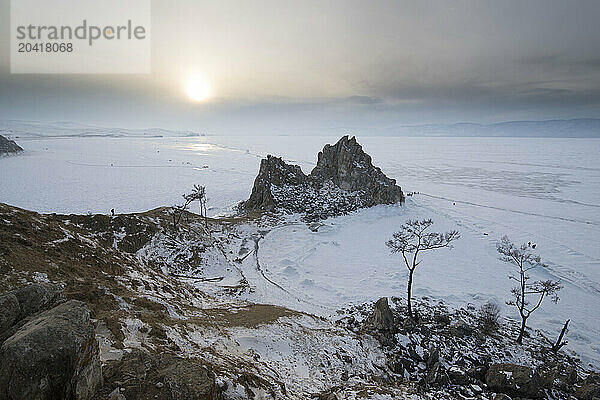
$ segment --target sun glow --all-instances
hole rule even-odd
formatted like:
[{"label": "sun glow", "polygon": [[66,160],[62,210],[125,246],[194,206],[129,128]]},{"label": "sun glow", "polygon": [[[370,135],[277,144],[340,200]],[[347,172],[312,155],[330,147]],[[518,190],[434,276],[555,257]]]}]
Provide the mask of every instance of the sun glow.
[{"label": "sun glow", "polygon": [[208,83],[205,79],[198,77],[192,77],[187,81],[186,86],[186,91],[189,98],[193,101],[198,102],[205,101],[210,95],[210,87]]}]

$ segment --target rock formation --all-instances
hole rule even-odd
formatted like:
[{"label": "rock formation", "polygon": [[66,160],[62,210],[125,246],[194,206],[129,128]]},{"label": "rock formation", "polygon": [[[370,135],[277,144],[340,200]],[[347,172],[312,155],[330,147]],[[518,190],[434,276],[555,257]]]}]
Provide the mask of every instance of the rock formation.
[{"label": "rock formation", "polygon": [[23,149],[15,143],[15,141],[7,139],[7,138],[1,135],[0,136],[0,155],[7,154],[17,153],[23,151]]},{"label": "rock formation", "polygon": [[355,137],[343,136],[334,146],[327,144],[318,155],[317,165],[311,172],[310,177],[313,181],[321,183],[331,182],[340,189],[351,192],[361,192],[361,197],[364,201],[366,206],[370,206],[378,204],[392,204],[405,200],[400,187],[396,185],[396,181],[387,177],[378,167],[373,166],[371,157],[363,151],[362,146],[358,144]]},{"label": "rock formation", "polygon": [[600,374],[596,373],[591,373],[584,381],[580,388],[579,387],[574,394],[577,399],[586,400],[591,400],[595,399],[600,398]]},{"label": "rock formation", "polygon": [[20,312],[20,308],[18,300],[16,296],[12,292],[4,295],[0,295],[0,335],[6,331],[10,328],[17,322]]},{"label": "rock formation", "polygon": [[278,189],[288,186],[303,187],[308,184],[307,176],[303,173],[299,166],[287,164],[280,158],[268,155],[266,159],[261,160],[259,172],[255,180],[252,192],[250,197],[244,204],[245,208],[249,210],[258,210],[273,211],[283,199],[278,198]]},{"label": "rock formation", "polygon": [[[105,371],[105,385],[97,397],[106,399],[113,392],[121,393],[126,399],[147,399],[158,398],[168,400],[201,399],[212,400],[222,400],[222,390],[216,383],[215,374],[199,360],[192,358],[184,358],[166,354],[153,354],[140,350],[133,350],[132,352],[124,355],[122,359],[108,362]],[[106,397],[99,396],[109,393]],[[122,379],[126,375],[128,379]]]},{"label": "rock formation", "polygon": [[392,204],[404,201],[403,192],[394,179],[390,179],[377,167],[373,166],[370,156],[365,153],[354,137],[343,136],[335,145],[326,145],[319,154],[317,165],[309,175],[304,175],[299,166],[286,164],[282,159],[270,155],[261,161],[259,172],[255,180],[251,197],[241,205],[247,211],[271,211],[296,212],[304,214],[306,220],[316,220],[348,213],[364,207],[369,207],[379,204]]},{"label": "rock formation", "polygon": [[0,399],[79,399],[83,400],[92,399],[96,390],[102,383],[101,363],[98,354],[99,349],[89,311],[85,303],[75,300],[71,300],[52,307],[59,298],[59,292],[50,285],[31,285],[0,296],[0,314],[9,316],[1,319],[2,336],[6,337],[7,332],[11,335],[3,341],[0,347]]},{"label": "rock formation", "polygon": [[505,363],[503,364],[493,364],[489,369],[486,375],[486,383],[490,389],[512,396],[516,396],[532,398],[536,398],[543,397],[542,384],[542,380],[538,374],[533,368],[512,364]]},{"label": "rock formation", "polygon": [[376,302],[375,307],[373,312],[365,321],[365,326],[371,328],[371,329],[392,331],[394,328],[394,317],[392,312],[389,306],[387,297],[383,297]]},{"label": "rock formation", "polygon": [[0,344],[6,339],[17,331],[23,324],[27,322],[27,318],[40,311],[42,311],[58,304],[65,300],[62,296],[60,287],[48,284],[33,284],[21,287],[13,291],[0,295]]}]

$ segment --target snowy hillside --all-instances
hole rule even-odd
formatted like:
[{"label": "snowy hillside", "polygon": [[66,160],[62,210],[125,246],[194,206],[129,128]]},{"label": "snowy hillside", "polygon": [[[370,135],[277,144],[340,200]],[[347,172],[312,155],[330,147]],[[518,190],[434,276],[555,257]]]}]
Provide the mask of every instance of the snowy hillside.
[{"label": "snowy hillside", "polygon": [[[515,310],[503,303],[510,298],[509,265],[498,260],[495,244],[505,234],[519,243],[531,241],[548,266],[531,272],[535,278],[559,280],[564,287],[558,304],[548,303],[530,319],[530,325],[554,339],[567,318],[571,320],[567,352],[574,351],[596,369],[600,367],[600,325],[594,305],[600,301],[600,218],[598,213],[600,193],[599,139],[440,138],[382,138],[357,136],[359,141],[386,175],[396,180],[408,196],[404,205],[382,205],[308,225],[296,214],[282,220],[236,225],[223,252],[207,251],[208,264],[186,272],[210,278],[224,276],[222,282],[192,282],[197,288],[227,302],[232,288],[245,279],[248,290],[237,293],[238,299],[280,306],[334,320],[339,309],[374,301],[383,296],[404,296],[407,273],[399,258],[387,249],[384,242],[409,218],[434,218],[436,231],[458,229],[462,235],[452,250],[445,249],[425,256],[415,278],[415,297],[442,300],[449,308],[476,307],[491,299],[500,305],[503,317],[517,317]],[[119,213],[142,211],[179,202],[182,194],[198,183],[207,186],[210,215],[230,214],[239,202],[248,198],[262,157],[269,153],[280,155],[288,162],[300,165],[306,174],[316,165],[316,154],[325,143],[334,143],[337,138],[304,137],[80,138],[57,139],[39,138],[18,142],[26,150],[22,155],[0,159],[0,202],[42,212],[80,213],[95,212],[107,214],[112,207]],[[168,247],[161,236],[154,237],[154,245],[145,249],[137,256],[154,262],[171,263],[180,255],[155,249]],[[231,269],[223,254],[240,261],[236,268]],[[236,335],[250,343],[252,335],[242,329]],[[268,346],[262,341],[254,346]]]}]

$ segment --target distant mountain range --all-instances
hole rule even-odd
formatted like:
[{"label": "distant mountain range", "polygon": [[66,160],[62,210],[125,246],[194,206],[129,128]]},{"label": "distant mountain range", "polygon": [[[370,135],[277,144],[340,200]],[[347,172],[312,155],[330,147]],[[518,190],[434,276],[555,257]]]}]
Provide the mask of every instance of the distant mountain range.
[{"label": "distant mountain range", "polygon": [[[400,125],[373,128],[355,127],[345,127],[344,130],[364,136],[412,136],[435,137],[551,137],[574,138],[600,138],[600,119],[592,118],[581,118],[579,119],[562,119],[539,121],[513,121],[488,124],[466,123],[446,124]],[[33,121],[5,120],[0,122],[0,134],[13,139],[24,137],[154,137],[176,136],[180,137],[205,135],[194,131],[183,131],[158,128],[140,129],[112,128],[105,128],[86,125],[73,122],[45,122]],[[295,131],[291,127],[290,132]],[[306,134],[303,132],[298,135]]]},{"label": "distant mountain range", "polygon": [[398,126],[386,128],[384,135],[417,136],[435,136],[492,137],[568,137],[596,138],[600,137],[600,119],[590,118],[581,119],[533,121],[513,121],[488,124],[465,123],[426,125]]},{"label": "distant mountain range", "polygon": [[23,121],[19,120],[5,120],[0,122],[0,134],[13,139],[18,138],[49,137],[154,137],[177,136],[181,137],[190,136],[201,136],[201,134],[193,131],[180,131],[157,128],[139,129],[113,128],[106,128],[87,125],[69,121],[55,122]]}]

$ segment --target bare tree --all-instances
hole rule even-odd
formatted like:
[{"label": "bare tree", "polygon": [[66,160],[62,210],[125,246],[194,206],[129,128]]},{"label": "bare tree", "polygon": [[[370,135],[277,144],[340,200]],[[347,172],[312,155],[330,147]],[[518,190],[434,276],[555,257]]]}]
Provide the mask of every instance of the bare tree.
[{"label": "bare tree", "polygon": [[407,297],[408,311],[411,318],[414,318],[412,307],[412,287],[414,271],[421,262],[418,258],[420,252],[447,247],[451,248],[451,242],[459,238],[459,232],[454,230],[444,233],[438,233],[434,232],[426,233],[426,231],[433,223],[432,219],[425,219],[421,221],[415,220],[409,220],[401,227],[400,231],[394,233],[391,239],[386,242],[392,253],[401,253],[406,266],[409,272],[407,291]]},{"label": "bare tree", "polygon": [[183,216],[189,205],[193,200],[194,199],[190,199],[186,198],[186,195],[183,195],[185,200],[184,204],[178,205],[174,205],[171,207],[171,211],[170,213],[172,217],[173,221],[173,226],[175,229],[179,229],[179,225]]},{"label": "bare tree", "polygon": [[175,229],[178,229],[181,219],[190,204],[194,201],[199,201],[200,207],[200,215],[204,218],[205,226],[208,230],[208,223],[206,213],[206,191],[204,186],[199,185],[195,185],[191,193],[182,195],[184,202],[182,205],[175,205],[171,208],[170,213],[173,219],[173,225]]},{"label": "bare tree", "polygon": [[503,236],[497,246],[497,250],[500,255],[501,260],[512,264],[517,267],[517,273],[509,276],[509,279],[517,281],[517,285],[511,291],[513,296],[513,300],[507,302],[508,305],[514,305],[518,310],[521,317],[521,325],[517,339],[517,343],[522,344],[523,337],[525,332],[527,319],[540,307],[544,299],[548,297],[554,302],[558,302],[559,298],[557,292],[562,288],[558,282],[550,280],[543,280],[531,281],[528,272],[533,269],[539,267],[545,267],[539,255],[534,255],[527,243],[523,244],[519,247],[515,246],[507,236]]},{"label": "bare tree", "polygon": [[192,202],[196,200],[199,202],[200,212],[201,217],[203,217],[206,229],[208,229],[207,210],[207,206],[206,187],[199,185],[195,185],[191,193],[183,196],[186,200],[190,198]]}]

